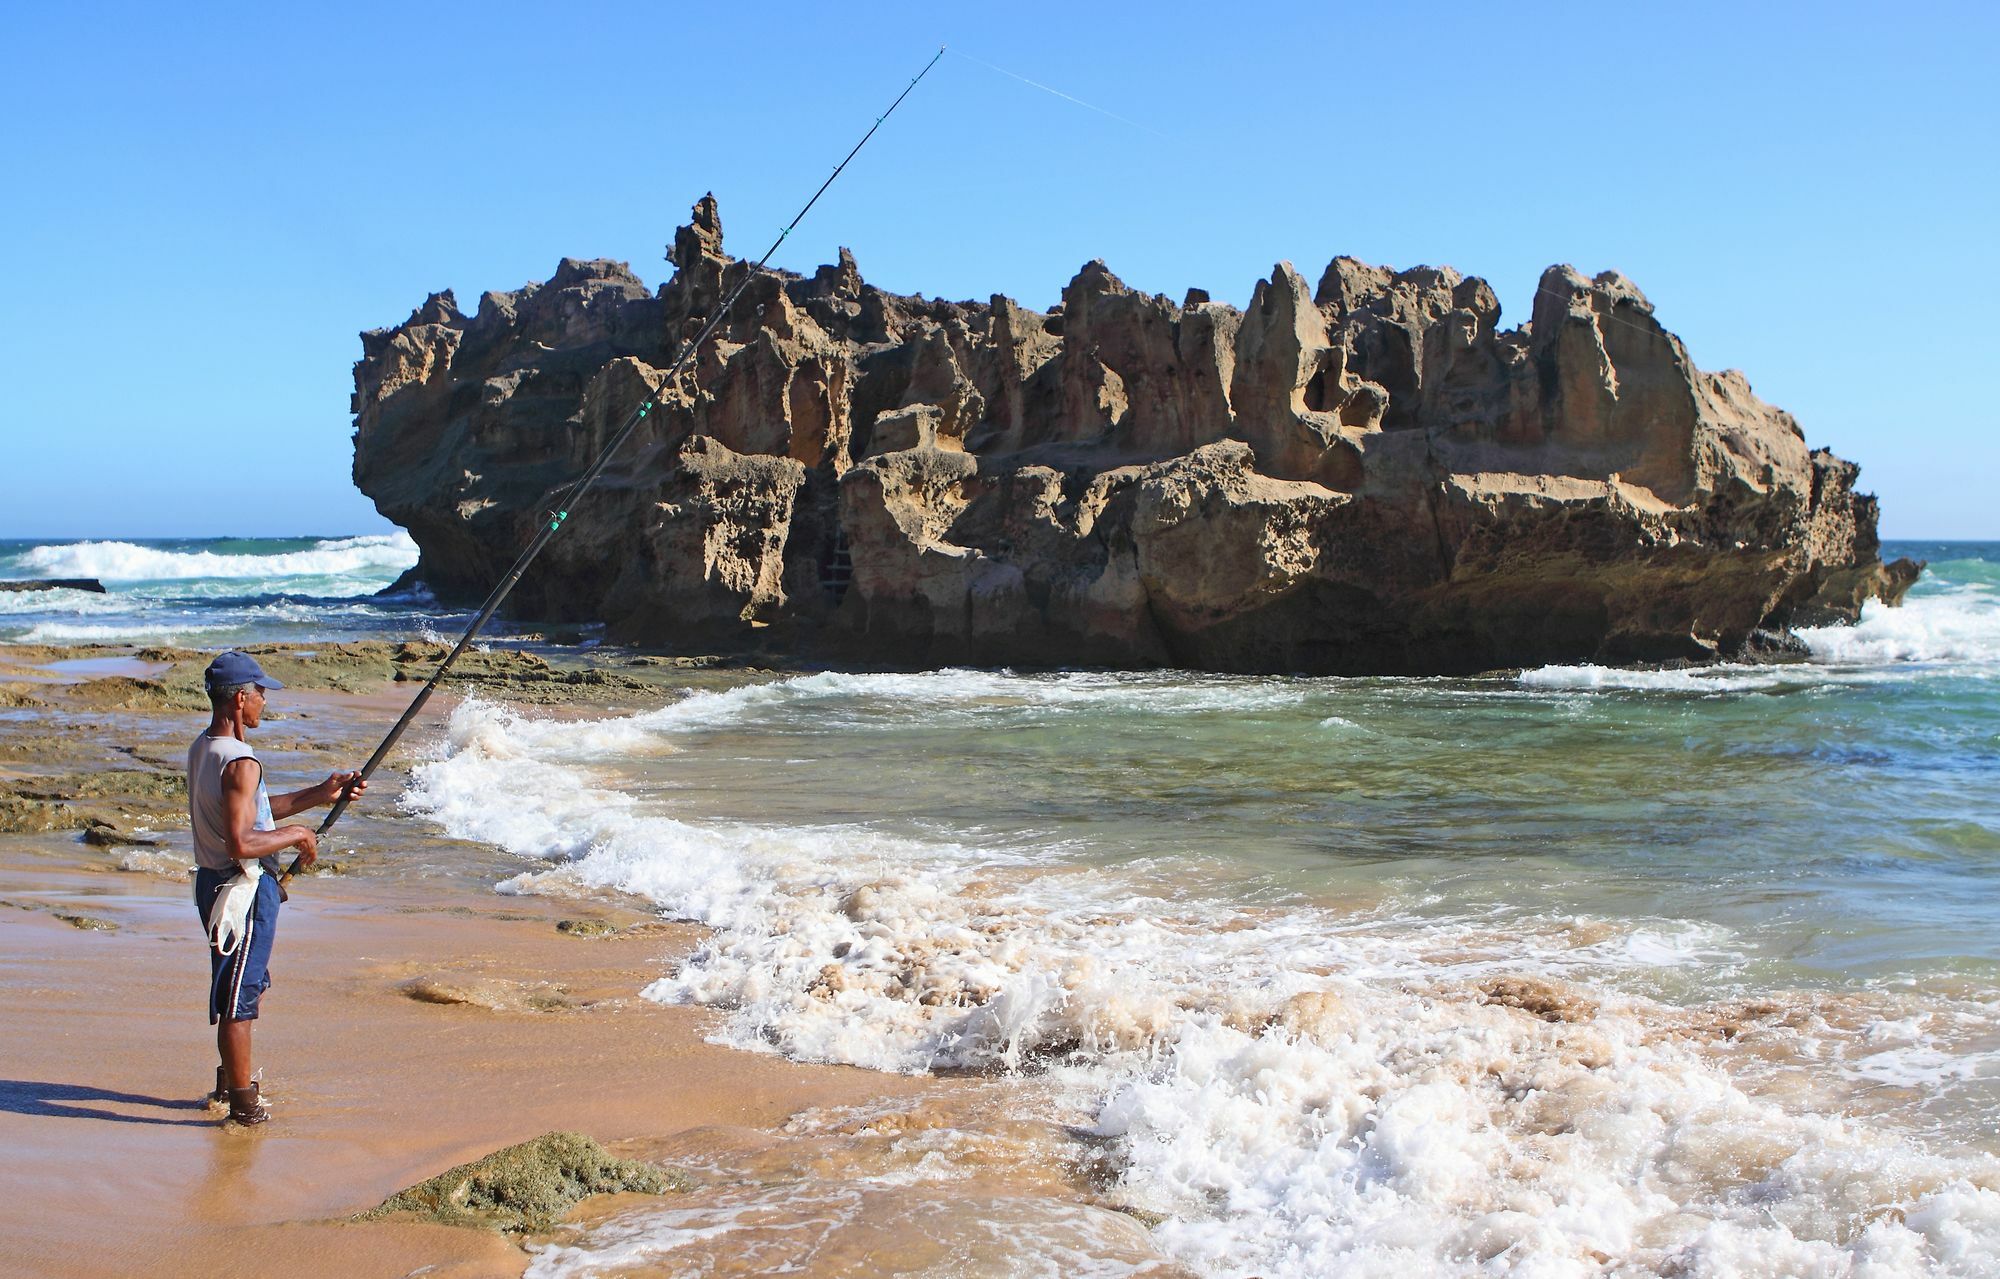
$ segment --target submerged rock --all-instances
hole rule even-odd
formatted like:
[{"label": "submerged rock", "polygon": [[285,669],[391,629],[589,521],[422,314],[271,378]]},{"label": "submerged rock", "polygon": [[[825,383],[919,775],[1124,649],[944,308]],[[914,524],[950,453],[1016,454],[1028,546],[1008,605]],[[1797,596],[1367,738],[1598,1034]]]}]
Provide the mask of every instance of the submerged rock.
[{"label": "submerged rock", "polygon": [[0,683],[0,709],[37,709],[46,705],[45,701],[33,695],[28,685],[17,683]]},{"label": "submerged rock", "polygon": [[97,847],[113,847],[126,846],[149,847],[159,846],[160,840],[141,836],[122,830],[113,823],[100,819],[91,819],[81,837],[84,843]]},{"label": "submerged rock", "polygon": [[465,1005],[500,1012],[552,1012],[568,1010],[579,1006],[560,985],[544,982],[534,983],[470,975],[439,973],[419,976],[401,983],[398,989],[407,997],[417,1002],[442,1005]]},{"label": "submerged rock", "polygon": [[629,1192],[655,1194],[690,1188],[684,1173],[609,1155],[597,1142],[578,1132],[552,1132],[459,1166],[406,1189],[359,1216],[366,1221],[405,1213],[432,1223],[515,1232],[536,1232],[549,1230],[582,1199],[592,1195]]},{"label": "submerged rock", "polygon": [[53,912],[54,918],[68,924],[72,927],[81,931],[102,932],[117,931],[118,927],[116,923],[98,916],[57,911]]},{"label": "submerged rock", "polygon": [[[1866,599],[1900,600],[1920,566],[1879,561],[1874,498],[1855,491],[1856,466],[1808,446],[1795,419],[1758,399],[1740,372],[1703,373],[1630,280],[1554,266],[1541,277],[1530,322],[1503,331],[1493,290],[1446,267],[1395,271],[1339,257],[1314,286],[1280,262],[1243,312],[1192,290],[1183,304],[1133,291],[1101,262],[1087,264],[1046,314],[997,296],[981,304],[892,295],[865,284],[847,251],[812,277],[762,271],[523,581],[512,606],[525,616],[609,623],[613,638],[693,652],[761,649],[882,667],[947,663],[1168,665],[1232,671],[1430,673],[1554,663],[1701,660],[1768,648],[1793,625],[1853,619]],[[676,347],[753,268],[723,253],[720,214],[706,198],[674,239],[672,280],[653,293],[622,263],[565,259],[548,282],[483,296],[472,315],[438,293],[396,328],[367,332],[355,371],[355,482],[421,546],[420,578],[448,601],[482,597],[595,452],[655,388]]]}]

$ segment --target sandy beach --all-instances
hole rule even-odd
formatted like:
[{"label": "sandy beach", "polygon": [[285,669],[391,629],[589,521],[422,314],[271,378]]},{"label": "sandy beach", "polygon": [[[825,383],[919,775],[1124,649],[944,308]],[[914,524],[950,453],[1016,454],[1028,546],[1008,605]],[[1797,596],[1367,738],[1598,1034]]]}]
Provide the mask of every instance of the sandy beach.
[{"label": "sandy beach", "polygon": [[[323,855],[344,871],[299,879],[286,909],[256,1050],[276,1119],[259,1131],[229,1128],[202,1101],[215,1053],[202,1010],[204,962],[186,880],[184,819],[174,811],[173,747],[201,722],[174,685],[174,654],[12,648],[0,653],[11,708],[0,722],[0,771],[11,832],[0,836],[4,1036],[0,1052],[0,1231],[10,1242],[0,1270],[24,1274],[517,1275],[532,1259],[515,1236],[408,1221],[349,1221],[401,1188],[493,1150],[555,1130],[583,1131],[617,1153],[684,1169],[705,1189],[862,1176],[890,1161],[899,1131],[939,1126],[950,1111],[990,1105],[1004,1085],[801,1065],[704,1043],[716,1012],[655,1004],[636,995],[701,935],[615,901],[496,896],[474,850],[454,849],[395,813],[393,768]],[[355,693],[300,687],[260,733],[274,788],[303,784],[353,756],[407,691],[383,683]],[[924,1263],[948,1242],[919,1219],[927,1205],[887,1193],[843,1239],[820,1238],[810,1273],[859,1274]],[[992,1184],[958,1189],[1062,1213],[1076,1183],[1064,1169],[1035,1169],[1031,1131],[993,1160]],[[355,686],[351,669],[300,680],[296,663],[286,670],[301,685]],[[638,1196],[586,1201],[580,1212],[602,1218]],[[716,1271],[754,1273],[763,1263],[740,1257]],[[1128,1236],[1136,1260],[1149,1251],[1135,1222]]]},{"label": "sandy beach", "polygon": [[[806,1105],[841,1105],[919,1091],[915,1082],[747,1056],[701,1043],[701,1012],[657,1007],[630,996],[685,935],[673,929],[585,940],[556,932],[562,904],[528,901],[503,909],[468,892],[422,897],[353,875],[304,881],[282,919],[281,964],[257,1043],[277,1119],[263,1131],[228,1130],[199,1100],[213,1045],[198,1003],[200,968],[185,891],[162,876],[108,872],[49,843],[13,837],[5,847],[9,905],[28,906],[5,930],[6,1099],[0,1121],[8,1171],[0,1224],[11,1242],[8,1264],[27,1274],[401,1274],[429,1265],[446,1274],[518,1274],[527,1258],[502,1236],[435,1225],[333,1224],[411,1183],[495,1149],[554,1129],[579,1130],[611,1143],[711,1126],[769,1129]],[[546,1012],[502,1004],[508,991],[555,983],[581,1008]],[[417,977],[502,1005],[421,1003],[401,989]],[[116,924],[116,932],[72,927],[56,909]]]}]

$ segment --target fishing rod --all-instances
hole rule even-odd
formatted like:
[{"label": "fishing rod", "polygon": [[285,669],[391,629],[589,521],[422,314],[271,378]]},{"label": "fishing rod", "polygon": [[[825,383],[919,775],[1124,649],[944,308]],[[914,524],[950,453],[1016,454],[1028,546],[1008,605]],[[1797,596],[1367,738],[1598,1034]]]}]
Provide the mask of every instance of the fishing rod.
[{"label": "fishing rod", "polygon": [[[484,601],[477,614],[334,805],[316,832],[322,836],[336,824],[351,802],[355,783],[366,781],[387,756],[450,669],[519,582],[528,567],[560,529],[610,461],[642,423],[704,342],[720,325],[734,305],[783,242],[870,139],[947,51],[943,45],[859,140],[706,321],[694,338],[685,342],[668,368],[586,470],[567,488],[507,572]],[[302,854],[282,874],[280,884],[288,882],[301,868]]]}]

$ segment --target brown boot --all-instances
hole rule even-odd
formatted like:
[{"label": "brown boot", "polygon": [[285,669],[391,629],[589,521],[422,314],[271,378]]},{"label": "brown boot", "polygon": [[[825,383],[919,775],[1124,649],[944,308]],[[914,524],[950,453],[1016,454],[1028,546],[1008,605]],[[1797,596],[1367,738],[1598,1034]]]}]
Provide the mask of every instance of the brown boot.
[{"label": "brown boot", "polygon": [[229,1099],[229,1091],[226,1077],[223,1067],[217,1066],[216,1071],[214,1088],[206,1099],[209,1104],[214,1105],[226,1104]]},{"label": "brown boot", "polygon": [[248,1087],[239,1089],[234,1088],[228,1089],[229,1112],[228,1121],[243,1126],[252,1126],[266,1122],[270,1117],[270,1111],[260,1102],[260,1085],[253,1081]]}]

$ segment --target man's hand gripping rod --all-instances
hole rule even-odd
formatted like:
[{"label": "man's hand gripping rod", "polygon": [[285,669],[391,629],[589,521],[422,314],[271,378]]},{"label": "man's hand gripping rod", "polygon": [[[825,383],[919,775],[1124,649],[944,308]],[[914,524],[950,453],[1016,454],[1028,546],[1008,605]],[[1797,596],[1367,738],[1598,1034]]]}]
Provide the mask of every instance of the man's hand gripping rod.
[{"label": "man's hand gripping rod", "polygon": [[[361,769],[357,781],[367,781],[422,709],[456,660],[468,647],[518,583],[528,567],[558,531],[610,461],[631,436],[690,361],[702,342],[718,328],[733,306],[788,235],[946,51],[944,45],[861,138],[716,309],[693,339],[685,342],[673,362],[591,464],[565,492],[508,571],[486,599],[475,617]],[[353,798],[350,783],[317,830],[321,837],[337,823]],[[280,883],[286,883],[302,868],[303,854],[284,871]]]}]

